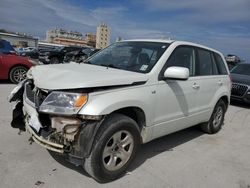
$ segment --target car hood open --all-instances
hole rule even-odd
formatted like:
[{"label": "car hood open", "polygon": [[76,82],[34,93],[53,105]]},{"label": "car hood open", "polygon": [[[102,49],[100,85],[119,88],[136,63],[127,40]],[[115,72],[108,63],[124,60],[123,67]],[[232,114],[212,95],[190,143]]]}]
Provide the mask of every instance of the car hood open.
[{"label": "car hood open", "polygon": [[100,66],[95,65],[85,64],[70,63],[68,64],[46,65],[42,65],[34,67],[30,70],[29,74],[33,77],[34,83],[38,88],[50,90],[71,89],[88,88],[92,88],[110,86],[116,86],[131,85],[135,83],[147,81],[147,75],[145,74],[128,71]]}]

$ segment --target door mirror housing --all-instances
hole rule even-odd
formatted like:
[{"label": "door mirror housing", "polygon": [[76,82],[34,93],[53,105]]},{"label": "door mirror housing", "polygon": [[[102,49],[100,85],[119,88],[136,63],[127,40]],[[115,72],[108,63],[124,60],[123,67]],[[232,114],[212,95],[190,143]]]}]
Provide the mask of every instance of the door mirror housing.
[{"label": "door mirror housing", "polygon": [[189,69],[184,67],[173,66],[168,68],[167,68],[164,73],[164,78],[167,79],[172,79],[183,80],[187,80],[189,77]]}]

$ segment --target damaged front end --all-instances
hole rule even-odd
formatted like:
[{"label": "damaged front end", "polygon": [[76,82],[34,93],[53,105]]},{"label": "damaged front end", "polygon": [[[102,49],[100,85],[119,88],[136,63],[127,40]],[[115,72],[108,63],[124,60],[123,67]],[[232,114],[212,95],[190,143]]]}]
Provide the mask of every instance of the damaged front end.
[{"label": "damaged front end", "polygon": [[[16,101],[16,105],[13,111],[13,119],[10,125],[14,128],[19,128],[21,132],[26,130],[31,134],[32,140],[49,150],[66,155],[73,164],[80,165],[83,159],[89,156],[96,133],[104,118],[103,116],[83,116],[77,115],[77,109],[80,109],[84,103],[84,98],[76,97],[79,94],[63,93],[68,101],[67,102],[59,92],[55,92],[43,90],[35,87],[32,80],[26,80],[18,85],[11,93],[9,99],[10,102]],[[72,103],[71,100],[76,100],[74,105],[78,108],[67,108],[64,110],[64,103]],[[56,103],[56,98],[58,95],[62,101]],[[54,106],[51,106],[52,102]]]}]

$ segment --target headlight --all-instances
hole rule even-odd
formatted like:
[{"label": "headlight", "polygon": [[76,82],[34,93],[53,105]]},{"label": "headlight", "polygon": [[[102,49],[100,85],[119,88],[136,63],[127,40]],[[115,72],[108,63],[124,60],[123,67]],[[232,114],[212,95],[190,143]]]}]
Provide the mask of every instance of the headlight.
[{"label": "headlight", "polygon": [[62,114],[69,115],[76,114],[84,104],[86,104],[88,98],[87,94],[74,93],[62,92],[52,92],[52,93],[48,95],[39,108],[40,113],[41,112],[57,114]]}]

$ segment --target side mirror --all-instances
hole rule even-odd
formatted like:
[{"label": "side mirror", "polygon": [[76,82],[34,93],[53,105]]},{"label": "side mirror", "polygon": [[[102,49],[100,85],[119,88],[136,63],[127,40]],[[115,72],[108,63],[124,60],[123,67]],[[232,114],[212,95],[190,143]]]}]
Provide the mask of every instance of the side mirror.
[{"label": "side mirror", "polygon": [[181,80],[187,80],[189,77],[189,70],[188,68],[173,66],[168,68],[167,68],[165,72],[164,73],[164,78],[174,79]]}]

